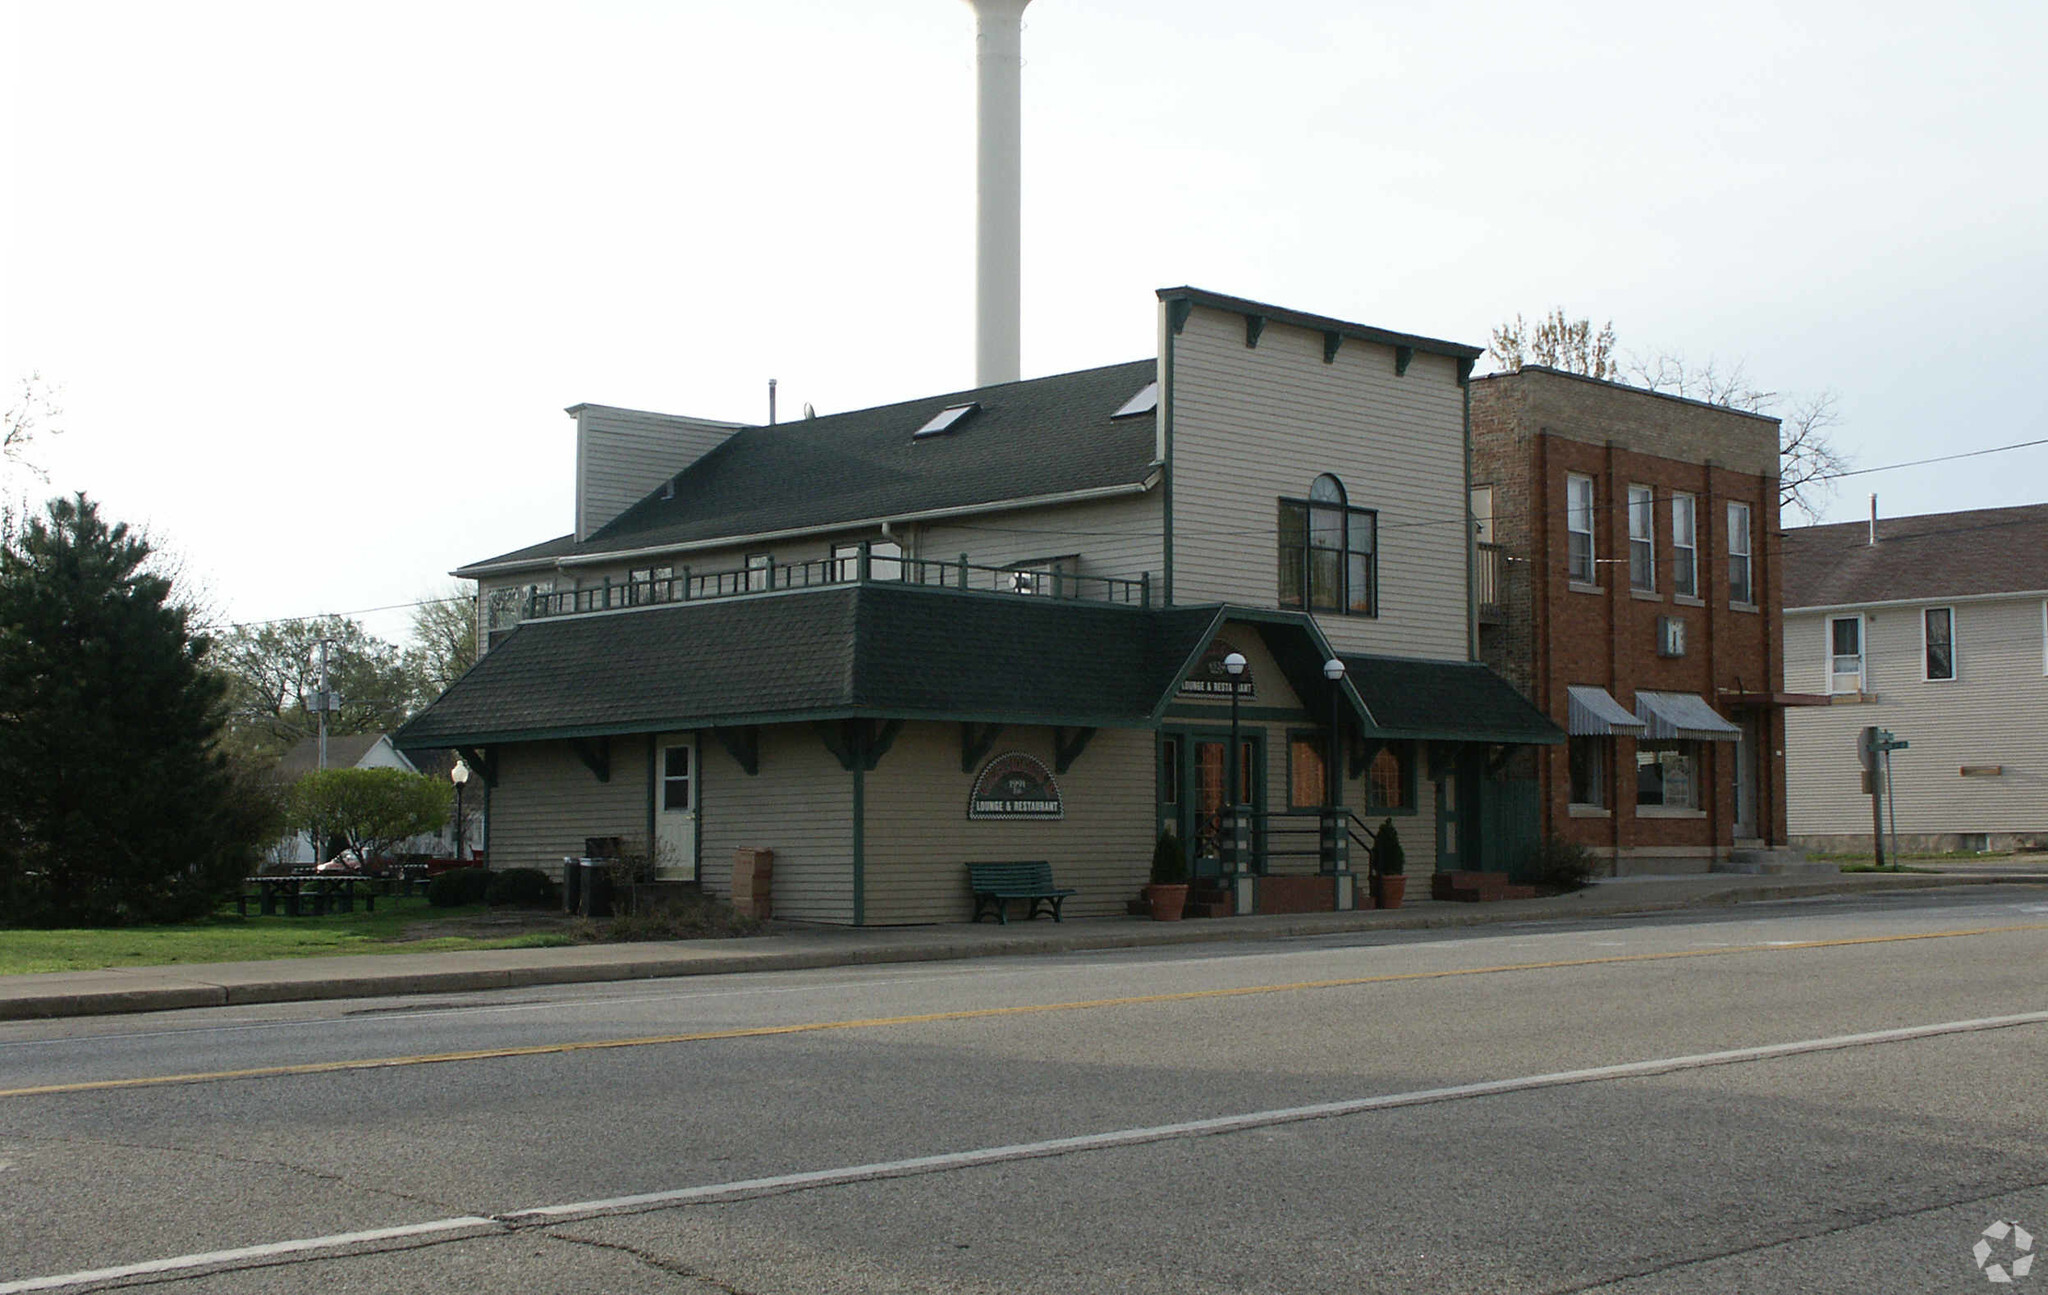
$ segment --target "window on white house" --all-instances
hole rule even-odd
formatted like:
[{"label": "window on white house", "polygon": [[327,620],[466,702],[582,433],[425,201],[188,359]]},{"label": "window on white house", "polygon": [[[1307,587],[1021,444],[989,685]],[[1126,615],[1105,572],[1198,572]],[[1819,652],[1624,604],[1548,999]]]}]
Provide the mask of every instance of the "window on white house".
[{"label": "window on white house", "polygon": [[1494,506],[1494,488],[1490,485],[1478,485],[1470,489],[1470,504],[1477,543],[1486,544],[1495,542],[1493,514]]},{"label": "window on white house", "polygon": [[1673,556],[1673,594],[1689,597],[1698,597],[1695,497],[1686,493],[1674,493],[1671,501]]},{"label": "window on white house", "polygon": [[1863,624],[1861,616],[1832,617],[1829,622],[1829,690],[1833,693],[1855,693],[1864,690],[1864,657]]},{"label": "window on white house", "polygon": [[1591,584],[1596,581],[1596,554],[1594,538],[1594,483],[1592,477],[1568,474],[1567,483],[1568,574],[1570,580]]},{"label": "window on white house", "polygon": [[772,589],[774,576],[774,560],[771,554],[750,554],[745,557],[745,572],[743,590],[748,591]]},{"label": "window on white house", "polygon": [[1613,740],[1607,736],[1570,736],[1568,754],[1571,804],[1598,807],[1605,806],[1605,779],[1606,747]]},{"label": "window on white house", "polygon": [[1278,524],[1279,600],[1280,606],[1367,616],[1377,615],[1376,512],[1348,506],[1345,490],[1336,477],[1325,473],[1314,480],[1307,500],[1280,499]]},{"label": "window on white house", "polygon": [[663,748],[662,807],[664,811],[688,811],[693,807],[692,790],[691,746],[679,745]]},{"label": "window on white house", "polygon": [[1637,745],[1637,806],[1654,807],[1692,809],[1698,807],[1699,742],[1687,740],[1671,741],[1639,741]]},{"label": "window on white house", "polygon": [[1653,492],[1650,486],[1632,485],[1627,488],[1630,547],[1630,581],[1632,589],[1650,591],[1655,589],[1655,560],[1653,534],[1654,516]]},{"label": "window on white house", "polygon": [[1931,682],[1956,679],[1956,665],[1953,608],[1926,608],[1923,618],[1925,665],[1925,678]]},{"label": "window on white house", "polygon": [[1751,509],[1747,503],[1729,503],[1728,508],[1729,596],[1731,603],[1748,605],[1754,602],[1751,549]]}]

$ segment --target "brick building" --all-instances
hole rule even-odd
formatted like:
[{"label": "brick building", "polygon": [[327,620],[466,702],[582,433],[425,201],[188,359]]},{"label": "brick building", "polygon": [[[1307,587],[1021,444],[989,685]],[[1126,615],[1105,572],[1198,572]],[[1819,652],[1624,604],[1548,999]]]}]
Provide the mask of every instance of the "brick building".
[{"label": "brick building", "polygon": [[1778,420],[1535,366],[1471,382],[1472,504],[1478,530],[1474,582],[1479,655],[1571,735],[1565,747],[1523,752],[1543,831],[1591,847],[1619,874],[1707,870],[1763,859],[1786,841],[1784,722],[1783,664],[1778,529]]}]

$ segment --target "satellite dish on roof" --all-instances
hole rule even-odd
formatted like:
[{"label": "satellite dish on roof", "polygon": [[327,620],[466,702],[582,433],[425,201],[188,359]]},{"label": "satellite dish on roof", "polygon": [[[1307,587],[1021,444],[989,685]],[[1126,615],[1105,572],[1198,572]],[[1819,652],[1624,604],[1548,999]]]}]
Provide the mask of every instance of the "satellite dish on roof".
[{"label": "satellite dish on roof", "polygon": [[817,415],[814,407],[811,402],[805,402],[803,406],[803,415],[805,419],[815,419]]}]

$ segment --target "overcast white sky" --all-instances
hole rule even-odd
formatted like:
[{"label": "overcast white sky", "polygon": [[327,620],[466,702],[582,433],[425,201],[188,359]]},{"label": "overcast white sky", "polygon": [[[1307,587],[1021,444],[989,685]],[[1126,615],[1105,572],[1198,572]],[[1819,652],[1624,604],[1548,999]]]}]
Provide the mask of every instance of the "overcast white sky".
[{"label": "overcast white sky", "polygon": [[[317,5],[0,1],[6,130],[0,142],[0,378],[37,370],[61,387],[64,435],[38,447],[55,489],[82,489],[170,544],[239,620],[374,608],[439,592],[452,566],[565,532],[572,521],[572,403],[590,401],[757,422],[776,376],[785,409],[840,410],[972,385],[973,21],[962,0]],[[2046,6],[2036,4],[1414,4],[1192,0],[1035,0],[1024,32],[1025,376],[1143,357],[1154,352],[1154,288],[1185,283],[1410,332],[1483,344],[1496,321],[1553,307],[1614,321],[1623,348],[1743,362],[1762,388],[1840,392],[1842,445],[1864,467],[2048,436],[2036,379],[2048,293]],[[2048,447],[1844,481],[1829,517],[1856,518],[1875,488],[1888,515],[2048,500]],[[397,639],[403,615],[363,618]]]}]

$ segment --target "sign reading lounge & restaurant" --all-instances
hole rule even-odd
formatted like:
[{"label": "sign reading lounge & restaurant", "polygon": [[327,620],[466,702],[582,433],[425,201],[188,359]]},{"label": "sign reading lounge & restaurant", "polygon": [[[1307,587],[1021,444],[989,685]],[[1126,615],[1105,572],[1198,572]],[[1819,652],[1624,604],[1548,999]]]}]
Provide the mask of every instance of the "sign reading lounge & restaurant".
[{"label": "sign reading lounge & restaurant", "polygon": [[[1212,642],[1179,685],[1178,692],[1181,696],[1219,697],[1228,698],[1232,693],[1231,678],[1224,666],[1225,657],[1238,650],[1227,639],[1219,638]],[[1256,696],[1251,665],[1248,660],[1244,670],[1237,680],[1237,696],[1248,701]]]},{"label": "sign reading lounge & restaurant", "polygon": [[1063,817],[1063,806],[1059,789],[1051,773],[1042,762],[1027,753],[1011,752],[992,757],[975,779],[970,795],[968,818],[972,820],[1026,820],[1059,819]]}]

